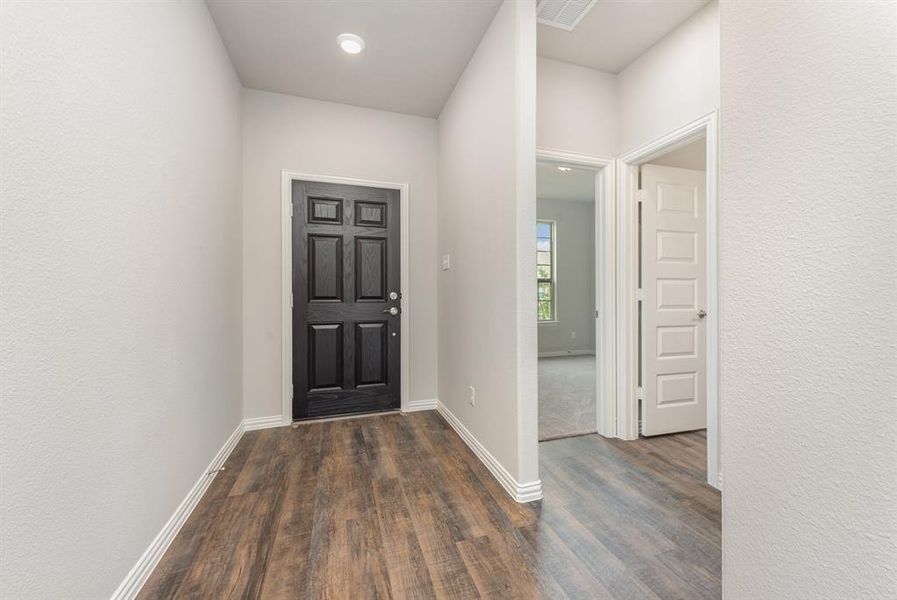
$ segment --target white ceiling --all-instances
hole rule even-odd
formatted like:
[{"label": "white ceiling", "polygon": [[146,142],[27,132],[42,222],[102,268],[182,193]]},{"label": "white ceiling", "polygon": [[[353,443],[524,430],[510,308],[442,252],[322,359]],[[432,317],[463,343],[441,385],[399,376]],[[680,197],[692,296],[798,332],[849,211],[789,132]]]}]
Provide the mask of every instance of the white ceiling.
[{"label": "white ceiling", "polygon": [[544,25],[538,25],[538,53],[542,56],[611,73],[618,73],[708,2],[710,0],[599,0],[572,32]]},{"label": "white ceiling", "polygon": [[[429,117],[437,116],[499,7],[501,0],[391,0],[387,1],[339,0],[308,0],[289,2],[281,0],[207,0],[210,11],[241,81],[245,87]],[[344,31],[360,35],[366,42],[366,50],[358,55],[348,55],[338,48],[336,37]]]},{"label": "white ceiling", "polygon": [[595,171],[575,168],[567,172],[559,171],[556,164],[539,162],[537,166],[537,198],[542,199],[588,202],[594,202],[595,188]]},{"label": "white ceiling", "polygon": [[650,161],[651,164],[697,170],[706,170],[706,138],[703,137],[697,140]]}]

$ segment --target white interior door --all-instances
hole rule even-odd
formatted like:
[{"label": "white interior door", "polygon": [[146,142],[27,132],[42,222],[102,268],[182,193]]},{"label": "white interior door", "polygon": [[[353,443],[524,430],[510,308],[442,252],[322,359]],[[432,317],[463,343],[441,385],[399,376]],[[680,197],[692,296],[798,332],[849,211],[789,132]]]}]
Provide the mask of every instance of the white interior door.
[{"label": "white interior door", "polygon": [[642,433],[648,436],[706,428],[706,361],[704,312],[706,293],[705,220],[705,172],[644,164],[641,169],[642,191],[642,245],[641,258],[643,299],[642,304]]}]

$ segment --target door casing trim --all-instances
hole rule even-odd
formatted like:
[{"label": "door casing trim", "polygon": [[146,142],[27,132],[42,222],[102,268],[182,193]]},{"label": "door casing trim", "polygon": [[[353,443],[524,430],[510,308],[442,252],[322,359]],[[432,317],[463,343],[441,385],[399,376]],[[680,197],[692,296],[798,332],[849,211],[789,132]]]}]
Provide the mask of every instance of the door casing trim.
[{"label": "door casing trim", "polygon": [[327,183],[398,190],[400,197],[400,251],[401,305],[400,322],[401,326],[400,343],[401,347],[400,368],[400,407],[403,412],[411,410],[410,395],[411,372],[410,331],[411,300],[410,289],[410,207],[409,184],[347,177],[309,174],[296,171],[282,170],[281,229],[281,294],[282,380],[281,384],[282,406],[282,424],[287,425],[293,422],[292,409],[293,380],[292,359],[292,218],[292,182],[296,180],[320,183]]},{"label": "door casing trim", "polygon": [[618,236],[617,303],[617,403],[619,438],[635,440],[638,436],[638,401],[635,393],[637,384],[638,322],[636,317],[638,270],[637,192],[638,166],[689,143],[702,136],[706,136],[706,234],[705,238],[707,315],[706,325],[707,463],[707,482],[714,487],[721,490],[722,482],[719,448],[719,353],[718,250],[718,111],[713,111],[622,156],[618,161],[617,213],[619,218]]},{"label": "door casing trim", "polygon": [[597,389],[596,431],[606,437],[617,437],[616,402],[610,400],[615,397],[615,311],[614,281],[615,275],[615,176],[614,159],[610,157],[585,155],[541,147],[537,147],[536,162],[581,166],[595,171],[595,310],[599,312],[596,321],[596,367]]}]

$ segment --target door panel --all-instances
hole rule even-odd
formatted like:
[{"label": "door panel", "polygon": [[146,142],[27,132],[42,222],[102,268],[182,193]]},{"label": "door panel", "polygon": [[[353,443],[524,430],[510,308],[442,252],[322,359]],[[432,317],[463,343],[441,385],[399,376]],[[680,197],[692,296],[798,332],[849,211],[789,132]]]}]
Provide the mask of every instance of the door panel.
[{"label": "door panel", "polygon": [[356,354],[355,358],[356,372],[356,382],[357,386],[370,385],[382,385],[387,383],[388,361],[388,325],[386,321],[372,323],[356,323]]},{"label": "door panel", "polygon": [[355,237],[355,264],[359,266],[355,271],[355,298],[357,302],[368,302],[372,301],[387,302],[388,271],[387,256],[387,238]]},{"label": "door panel", "polygon": [[329,224],[342,225],[342,199],[326,198],[308,197],[309,215],[308,223]]},{"label": "door panel", "polygon": [[400,298],[390,300],[390,293],[400,291],[399,191],[364,187],[294,181],[292,188],[293,212],[293,417],[299,419],[399,408],[400,401],[400,316],[388,313],[391,308],[400,309]]},{"label": "door panel", "polygon": [[705,172],[651,165],[644,165],[641,170],[644,194],[642,208],[642,287],[644,291],[642,306],[642,386],[644,390],[641,430],[645,436],[706,428],[705,322],[699,313],[705,305]]},{"label": "door panel", "polygon": [[387,205],[379,202],[359,202],[355,202],[355,224],[358,226],[387,228]]},{"label": "door panel", "polygon": [[308,262],[309,302],[334,301],[338,302],[342,300],[343,266],[342,248],[343,244],[342,236],[322,235],[308,235]]},{"label": "door panel", "polygon": [[309,386],[310,390],[325,389],[339,389],[343,387],[343,326],[340,322],[331,324],[312,324],[308,326],[308,352]]}]

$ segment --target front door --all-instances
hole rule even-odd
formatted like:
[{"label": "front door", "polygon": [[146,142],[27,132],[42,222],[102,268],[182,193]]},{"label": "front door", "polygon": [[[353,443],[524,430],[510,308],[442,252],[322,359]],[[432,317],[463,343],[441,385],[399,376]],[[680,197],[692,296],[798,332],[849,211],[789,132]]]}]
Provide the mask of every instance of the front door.
[{"label": "front door", "polygon": [[292,181],[293,271],[293,418],[301,419],[396,409],[400,404],[400,282],[399,193],[395,190],[300,181]]},{"label": "front door", "polygon": [[642,245],[641,258],[643,299],[642,304],[642,434],[654,435],[706,428],[705,303],[705,172],[654,165],[641,167],[642,195]]}]

